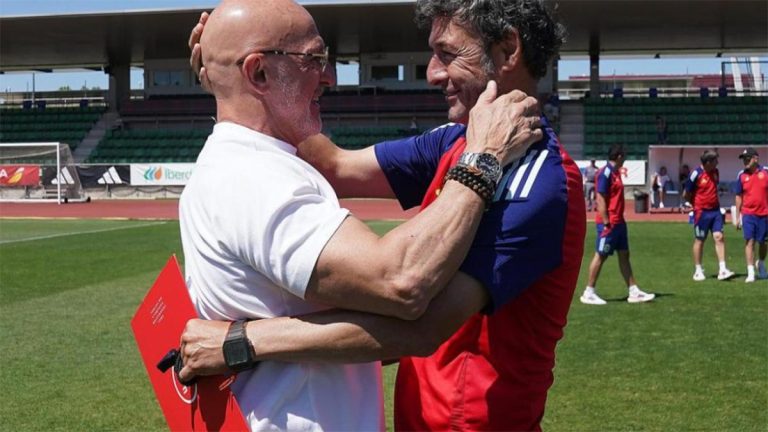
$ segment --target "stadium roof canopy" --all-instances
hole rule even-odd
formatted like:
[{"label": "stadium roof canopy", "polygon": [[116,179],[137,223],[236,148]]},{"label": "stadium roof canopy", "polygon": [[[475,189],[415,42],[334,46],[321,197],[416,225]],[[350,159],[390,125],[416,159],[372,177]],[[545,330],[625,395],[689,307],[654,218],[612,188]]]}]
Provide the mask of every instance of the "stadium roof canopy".
[{"label": "stadium roof canopy", "polygon": [[[768,53],[768,1],[758,0],[560,0],[559,14],[568,28],[569,38],[562,51],[562,55],[587,55],[590,44],[590,35],[599,35],[600,55],[666,54]],[[179,10],[129,11],[6,17],[0,18],[0,71],[20,70],[78,68],[101,68],[115,63],[139,66],[149,59],[186,58],[188,54],[186,43],[189,31],[198,18],[200,10]],[[339,57],[356,57],[360,54],[427,51],[427,34],[417,30],[413,22],[413,2],[380,0],[318,1],[301,1],[315,18],[325,40]]]}]

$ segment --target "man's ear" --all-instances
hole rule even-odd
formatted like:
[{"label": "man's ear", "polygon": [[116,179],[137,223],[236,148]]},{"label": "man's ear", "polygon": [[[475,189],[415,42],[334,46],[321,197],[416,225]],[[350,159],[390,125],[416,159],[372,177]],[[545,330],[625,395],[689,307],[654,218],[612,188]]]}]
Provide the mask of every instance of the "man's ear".
[{"label": "man's ear", "polygon": [[522,44],[518,30],[513,28],[508,33],[504,39],[496,44],[497,48],[496,59],[502,73],[506,72],[508,73],[514,71],[522,65]]},{"label": "man's ear", "polygon": [[266,89],[267,80],[266,73],[263,67],[264,63],[260,60],[264,59],[262,54],[252,54],[247,56],[241,67],[241,73],[244,79],[249,85],[249,87],[258,93],[263,93]]}]

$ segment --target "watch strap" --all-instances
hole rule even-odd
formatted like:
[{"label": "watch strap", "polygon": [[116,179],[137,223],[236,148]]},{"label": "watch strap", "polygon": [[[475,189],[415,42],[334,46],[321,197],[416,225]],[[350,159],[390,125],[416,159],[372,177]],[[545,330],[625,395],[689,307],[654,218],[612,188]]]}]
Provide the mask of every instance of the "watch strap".
[{"label": "watch strap", "polygon": [[[235,372],[240,372],[254,367],[259,363],[254,361],[251,344],[247,337],[246,330],[246,320],[239,320],[230,324],[224,343],[223,352],[226,364],[229,368]],[[234,346],[246,353],[246,362],[231,358],[229,347]]]}]

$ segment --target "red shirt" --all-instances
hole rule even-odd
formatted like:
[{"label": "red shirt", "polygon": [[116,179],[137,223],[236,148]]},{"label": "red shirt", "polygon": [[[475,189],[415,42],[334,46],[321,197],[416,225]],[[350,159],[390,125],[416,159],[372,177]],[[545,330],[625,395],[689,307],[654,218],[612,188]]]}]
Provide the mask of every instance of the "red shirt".
[{"label": "red shirt", "polygon": [[[620,170],[609,162],[604,167],[600,169],[596,175],[597,192],[604,196],[606,201],[609,220],[611,225],[619,224],[625,222],[623,217],[625,205],[624,194],[624,188]],[[596,224],[604,224],[602,216],[599,211],[596,216]]]},{"label": "red shirt", "polygon": [[[548,388],[552,385],[556,343],[561,338],[580,269],[586,225],[581,173],[578,168],[558,143],[567,192],[567,221],[560,251],[560,265],[542,276],[515,298],[502,305],[491,315],[480,313],[473,316],[432,355],[424,358],[410,357],[401,359],[395,389],[395,429],[399,431],[422,430],[540,430],[540,422],[543,416]],[[435,178],[441,179],[464,148],[456,144],[441,160]],[[431,199],[425,199],[422,208],[431,203]],[[426,196],[434,198],[434,191]]]},{"label": "red shirt", "polygon": [[738,176],[738,181],[736,187],[736,193],[742,196],[742,205],[741,212],[744,214],[759,216],[768,216],[768,170],[764,167],[758,166],[754,173],[750,173],[746,171],[741,171]]},{"label": "red shirt", "polygon": [[699,167],[691,173],[689,181],[686,185],[686,190],[694,195],[691,201],[695,212],[700,212],[704,210],[712,210],[720,208],[718,192],[717,190],[719,182],[719,171],[716,169],[709,173],[704,170],[703,167]]}]

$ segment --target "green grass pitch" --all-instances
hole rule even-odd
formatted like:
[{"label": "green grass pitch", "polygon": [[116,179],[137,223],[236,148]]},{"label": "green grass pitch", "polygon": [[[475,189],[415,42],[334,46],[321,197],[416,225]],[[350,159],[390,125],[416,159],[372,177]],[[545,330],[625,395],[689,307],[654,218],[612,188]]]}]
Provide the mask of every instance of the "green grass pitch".
[{"label": "green grass pitch", "polygon": [[[740,275],[730,282],[718,282],[713,277],[717,267],[711,242],[706,245],[705,268],[711,279],[694,284],[690,254],[692,234],[689,224],[634,223],[629,226],[632,262],[640,287],[659,296],[652,304],[629,305],[614,256],[606,263],[597,290],[610,302],[604,308],[573,303],[564,339],[559,345],[555,378],[542,427],[550,431],[644,430],[763,431],[768,429],[768,283],[743,284],[745,269],[741,235],[727,226],[728,266]],[[167,429],[151,390],[131,334],[129,320],[169,254],[182,255],[177,222],[22,220],[0,220],[0,429],[14,431],[67,430],[163,431]],[[396,365],[385,368],[388,417],[391,429],[391,397]],[[590,224],[586,255],[576,297],[584,286],[586,266],[593,253],[594,230]],[[370,225],[380,233],[392,228],[392,223],[375,222]]]}]

